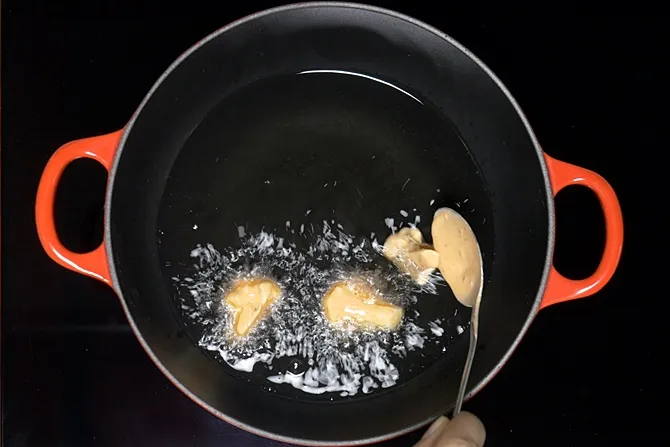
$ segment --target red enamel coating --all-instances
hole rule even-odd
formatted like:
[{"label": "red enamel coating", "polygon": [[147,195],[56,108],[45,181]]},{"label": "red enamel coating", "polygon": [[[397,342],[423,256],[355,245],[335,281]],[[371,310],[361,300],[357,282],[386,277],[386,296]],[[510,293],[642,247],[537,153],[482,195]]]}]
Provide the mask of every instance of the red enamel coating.
[{"label": "red enamel coating", "polygon": [[605,220],[606,234],[605,246],[602,258],[596,271],[589,278],[578,280],[572,280],[563,276],[552,266],[550,271],[544,296],[540,309],[553,304],[589,296],[596,293],[604,287],[614,274],[621,256],[623,243],[623,218],[619,202],[614,191],[607,181],[595,172],[557,160],[545,154],[545,158],[547,165],[554,197],[564,188],[570,185],[581,185],[589,188],[597,195],[603,210]]},{"label": "red enamel coating", "polygon": [[38,188],[35,207],[36,225],[40,241],[47,254],[56,262],[62,266],[79,273],[92,277],[110,285],[110,278],[109,267],[104,242],[94,250],[88,253],[74,253],[63,246],[58,237],[54,220],[54,201],[59,181],[66,167],[76,159],[89,158],[97,160],[109,173],[122,131],[120,130],[109,134],[72,141],[62,146],[52,155],[43,172]]}]

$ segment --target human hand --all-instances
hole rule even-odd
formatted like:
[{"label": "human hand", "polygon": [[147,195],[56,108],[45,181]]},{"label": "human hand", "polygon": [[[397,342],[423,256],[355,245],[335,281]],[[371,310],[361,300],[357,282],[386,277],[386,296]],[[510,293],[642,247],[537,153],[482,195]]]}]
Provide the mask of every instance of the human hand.
[{"label": "human hand", "polygon": [[437,419],[429,428],[423,438],[414,447],[483,447],[486,436],[485,428],[480,420],[472,414],[467,412],[460,412],[452,421],[444,416]]}]

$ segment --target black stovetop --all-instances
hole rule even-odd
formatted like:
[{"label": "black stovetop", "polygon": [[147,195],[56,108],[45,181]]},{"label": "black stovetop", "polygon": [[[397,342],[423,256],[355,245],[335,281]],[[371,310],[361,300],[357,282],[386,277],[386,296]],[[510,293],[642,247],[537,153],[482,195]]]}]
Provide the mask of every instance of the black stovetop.
[{"label": "black stovetop", "polygon": [[[227,22],[272,4],[253,2],[227,9],[182,4],[178,10],[139,2],[69,8],[46,2],[5,1],[2,14],[2,440],[6,446],[263,446],[280,445],[237,430],[207,413],[174,388],[150,361],[129,329],[116,296],[107,286],[60,268],[43,254],[34,229],[33,203],[38,179],[49,156],[64,142],[121,128],[162,71],[189,46]],[[545,150],[554,157],[595,170],[609,180],[620,196],[626,224],[626,240],[623,259],[614,280],[596,296],[543,310],[503,371],[465,407],[481,417],[488,429],[488,445],[594,446],[631,437],[640,444],[661,435],[661,395],[655,386],[665,348],[642,345],[643,341],[662,331],[641,304],[645,288],[634,294],[632,280],[653,276],[642,263],[643,221],[654,168],[647,155],[663,147],[664,118],[652,109],[662,101],[660,88],[670,74],[657,58],[667,56],[670,37],[661,20],[646,18],[576,18],[572,17],[513,20],[470,15],[446,17],[426,6],[373,2],[409,14],[443,29],[470,49],[497,73],[523,107]],[[67,171],[57,198],[56,210],[61,237],[67,246],[84,251],[99,243],[105,171],[94,163],[81,161]],[[568,275],[583,276],[595,267],[602,244],[602,219],[595,196],[582,190],[568,190],[557,199],[557,265]],[[387,445],[409,446],[419,437],[415,433]]]}]

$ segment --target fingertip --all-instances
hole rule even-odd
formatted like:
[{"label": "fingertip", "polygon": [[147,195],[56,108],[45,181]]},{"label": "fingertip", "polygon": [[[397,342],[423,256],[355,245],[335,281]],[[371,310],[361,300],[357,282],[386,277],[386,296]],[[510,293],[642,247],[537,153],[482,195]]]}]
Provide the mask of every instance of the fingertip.
[{"label": "fingertip", "polygon": [[481,420],[473,414],[469,412],[463,411],[456,416],[450,423],[453,428],[458,431],[460,435],[471,439],[478,445],[483,445],[486,438],[486,430]]},{"label": "fingertip", "polygon": [[449,421],[449,419],[445,416],[441,416],[433,422],[425,433],[421,439],[425,439],[433,435],[439,431],[439,428]]}]

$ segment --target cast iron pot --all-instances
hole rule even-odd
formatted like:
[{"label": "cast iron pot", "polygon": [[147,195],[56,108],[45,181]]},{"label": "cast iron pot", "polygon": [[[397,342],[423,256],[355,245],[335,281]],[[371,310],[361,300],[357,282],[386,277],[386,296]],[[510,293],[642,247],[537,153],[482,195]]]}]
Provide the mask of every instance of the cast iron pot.
[{"label": "cast iron pot", "polygon": [[[477,233],[484,258],[485,284],[481,316],[479,345],[466,396],[477,392],[502,368],[540,308],[597,293],[613,275],[621,254],[623,238],[622,215],[615,193],[605,180],[593,172],[551,158],[542,151],[520,107],[499,79],[472,53],[444,33],[410,17],[376,7],[342,3],[305,3],[271,9],[246,17],[211,34],[184,53],[160,77],[123,130],[67,143],[52,156],[41,177],[36,202],[36,223],[42,245],[50,257],[64,267],[107,283],[118,295],[132,329],[150,358],[175,386],[213,415],[253,433],[291,443],[360,445],[392,438],[423,426],[454,405],[468,343],[467,330],[446,352],[402,384],[369,395],[332,399],[313,398],[279,387],[272,391],[228,367],[197,346],[198,333],[181,319],[171,278],[196,244],[210,242],[217,248],[238,245],[237,223],[244,222],[251,231],[282,227],[285,221],[301,221],[309,208],[315,222],[334,216],[353,234],[389,234],[383,219],[401,209],[417,208],[426,217],[420,227],[429,235],[430,213],[438,206],[458,207]],[[554,196],[566,185],[585,185],[597,194],[605,215],[606,241],[601,263],[592,277],[574,281],[561,276],[551,265],[554,246]],[[88,254],[72,253],[59,242],[53,218],[54,197],[62,171],[75,159],[94,158],[109,171],[104,218],[104,244]],[[446,287],[443,299],[425,313],[451,311],[458,306]],[[262,81],[282,78],[281,88]],[[338,188],[323,186],[340,179]]]}]

